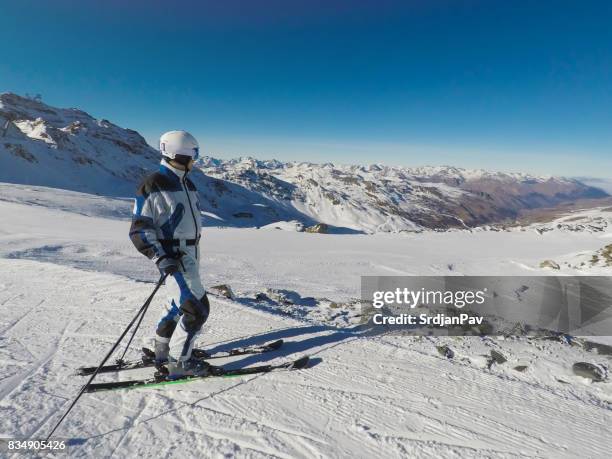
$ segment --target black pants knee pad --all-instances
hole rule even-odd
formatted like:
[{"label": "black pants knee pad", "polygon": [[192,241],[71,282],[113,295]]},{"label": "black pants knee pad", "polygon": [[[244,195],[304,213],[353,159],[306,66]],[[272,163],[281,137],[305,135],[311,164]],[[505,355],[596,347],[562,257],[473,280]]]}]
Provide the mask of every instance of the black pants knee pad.
[{"label": "black pants knee pad", "polygon": [[201,300],[189,299],[187,300],[181,305],[180,310],[182,314],[182,322],[184,327],[187,332],[198,332],[208,318],[210,310],[209,302],[206,293]]}]

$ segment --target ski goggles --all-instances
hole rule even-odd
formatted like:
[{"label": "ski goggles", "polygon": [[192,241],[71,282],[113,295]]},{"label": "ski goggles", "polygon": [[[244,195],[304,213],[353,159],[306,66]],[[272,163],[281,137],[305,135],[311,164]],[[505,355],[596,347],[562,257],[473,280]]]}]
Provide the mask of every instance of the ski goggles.
[{"label": "ski goggles", "polygon": [[162,154],[166,153],[168,150],[172,150],[171,153],[176,156],[177,155],[188,156],[195,160],[199,159],[199,147],[194,148],[170,149],[167,150],[165,144],[161,142],[160,146],[160,150]]}]

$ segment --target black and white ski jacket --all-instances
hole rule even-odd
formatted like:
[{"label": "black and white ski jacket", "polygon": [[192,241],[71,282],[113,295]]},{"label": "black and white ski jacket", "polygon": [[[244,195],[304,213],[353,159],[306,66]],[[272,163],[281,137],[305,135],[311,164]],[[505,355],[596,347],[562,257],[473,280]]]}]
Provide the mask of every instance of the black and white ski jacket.
[{"label": "black and white ski jacket", "polygon": [[196,187],[187,176],[187,172],[172,167],[169,163],[162,159],[159,171],[146,177],[138,188],[133,211],[132,222],[129,234],[132,242],[140,252],[155,262],[164,257],[170,256],[175,257],[189,247],[194,249],[196,258],[198,258],[198,244],[201,232],[201,225],[199,199]]}]

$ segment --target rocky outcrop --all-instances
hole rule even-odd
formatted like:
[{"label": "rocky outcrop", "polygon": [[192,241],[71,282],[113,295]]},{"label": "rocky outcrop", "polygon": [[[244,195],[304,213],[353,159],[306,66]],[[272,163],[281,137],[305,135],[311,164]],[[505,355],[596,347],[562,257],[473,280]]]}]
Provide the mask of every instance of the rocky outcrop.
[{"label": "rocky outcrop", "polygon": [[320,223],[306,228],[305,227],[304,231],[310,233],[327,234],[329,231],[329,226],[323,223]]},{"label": "rocky outcrop", "polygon": [[608,379],[608,370],[606,366],[599,364],[593,364],[586,362],[576,362],[572,367],[573,372],[578,376],[591,380],[595,382],[602,382]]},{"label": "rocky outcrop", "polygon": [[592,255],[590,262],[591,266],[595,266],[612,267],[612,243],[604,247],[596,252],[596,253]]},{"label": "rocky outcrop", "polygon": [[547,268],[551,269],[558,270],[560,269],[560,265],[554,261],[552,260],[545,260],[540,263],[540,268]]},{"label": "rocky outcrop", "polygon": [[235,296],[230,286],[226,284],[219,284],[221,285],[216,285],[209,288],[216,293],[229,299],[235,299]]}]

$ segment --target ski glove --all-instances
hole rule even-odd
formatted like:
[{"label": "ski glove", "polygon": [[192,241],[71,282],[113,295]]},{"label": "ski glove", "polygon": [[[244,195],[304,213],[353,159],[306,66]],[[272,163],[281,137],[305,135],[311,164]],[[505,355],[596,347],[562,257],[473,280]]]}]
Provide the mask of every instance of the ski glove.
[{"label": "ski glove", "polygon": [[180,259],[171,258],[166,256],[159,259],[157,263],[158,268],[162,274],[167,275],[172,275],[176,273],[179,269],[180,265]]}]

